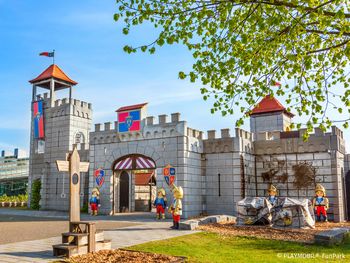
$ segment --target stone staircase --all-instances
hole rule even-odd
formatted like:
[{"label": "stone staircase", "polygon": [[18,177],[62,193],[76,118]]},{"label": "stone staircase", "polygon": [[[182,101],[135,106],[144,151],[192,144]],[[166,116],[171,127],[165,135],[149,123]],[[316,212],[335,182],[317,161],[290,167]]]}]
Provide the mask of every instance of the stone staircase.
[{"label": "stone staircase", "polygon": [[[111,241],[104,239],[104,231],[96,231],[95,224],[94,222],[88,222],[81,221],[77,222],[70,222],[70,232],[62,233],[62,244],[53,245],[53,255],[60,257],[66,257],[68,258],[72,256],[84,254],[91,252],[107,249],[111,249]],[[85,226],[84,230],[81,226]]]}]

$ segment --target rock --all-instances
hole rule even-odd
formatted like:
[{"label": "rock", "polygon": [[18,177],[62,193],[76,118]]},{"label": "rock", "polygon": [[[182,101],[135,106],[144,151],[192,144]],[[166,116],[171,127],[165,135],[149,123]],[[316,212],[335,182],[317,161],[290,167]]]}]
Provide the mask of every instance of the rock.
[{"label": "rock", "polygon": [[321,232],[315,235],[314,240],[316,244],[327,245],[331,245],[338,244],[342,243],[347,235],[350,235],[350,228],[333,228],[333,229]]},{"label": "rock", "polygon": [[188,220],[186,221],[180,222],[179,225],[180,230],[195,230],[198,226],[198,220]]},{"label": "rock", "polygon": [[179,225],[180,229],[185,230],[193,230],[199,226],[199,225],[203,225],[213,223],[236,223],[236,217],[228,215],[215,215],[213,216],[208,216],[203,218],[197,219],[194,220],[194,219],[181,222],[180,223]]}]

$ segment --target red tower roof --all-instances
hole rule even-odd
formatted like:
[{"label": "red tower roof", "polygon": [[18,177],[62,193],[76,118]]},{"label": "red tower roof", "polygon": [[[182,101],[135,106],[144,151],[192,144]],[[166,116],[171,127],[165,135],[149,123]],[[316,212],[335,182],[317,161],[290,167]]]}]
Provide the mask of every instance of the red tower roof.
[{"label": "red tower roof", "polygon": [[129,106],[125,106],[120,108],[116,110],[116,112],[127,111],[138,109],[142,108],[143,107],[149,103],[140,103],[142,104],[138,104]]},{"label": "red tower roof", "polygon": [[294,115],[286,110],[286,108],[274,97],[270,97],[272,96],[269,95],[265,96],[251,112],[250,115],[256,115],[268,113],[277,112],[283,112],[291,117],[295,116]]},{"label": "red tower roof", "polygon": [[57,65],[53,64],[52,64],[37,77],[36,78],[29,81],[29,82],[33,84],[40,81],[48,79],[53,78],[67,82],[73,85],[75,85],[78,83],[68,77]]}]

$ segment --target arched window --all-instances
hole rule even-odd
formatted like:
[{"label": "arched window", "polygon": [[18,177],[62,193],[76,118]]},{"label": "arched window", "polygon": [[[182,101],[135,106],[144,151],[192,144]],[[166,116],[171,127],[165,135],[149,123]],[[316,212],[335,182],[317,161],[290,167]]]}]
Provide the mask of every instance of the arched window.
[{"label": "arched window", "polygon": [[77,132],[75,135],[74,140],[74,144],[78,145],[77,146],[77,149],[80,150],[81,148],[81,144],[85,143],[85,138],[83,133],[81,132]]}]

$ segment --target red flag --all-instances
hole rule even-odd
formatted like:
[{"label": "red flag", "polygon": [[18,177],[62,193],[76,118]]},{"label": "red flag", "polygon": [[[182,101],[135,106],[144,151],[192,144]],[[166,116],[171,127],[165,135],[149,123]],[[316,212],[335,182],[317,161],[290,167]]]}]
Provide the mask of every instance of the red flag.
[{"label": "red flag", "polygon": [[54,52],[42,52],[38,55],[42,56],[53,57],[54,57]]}]

